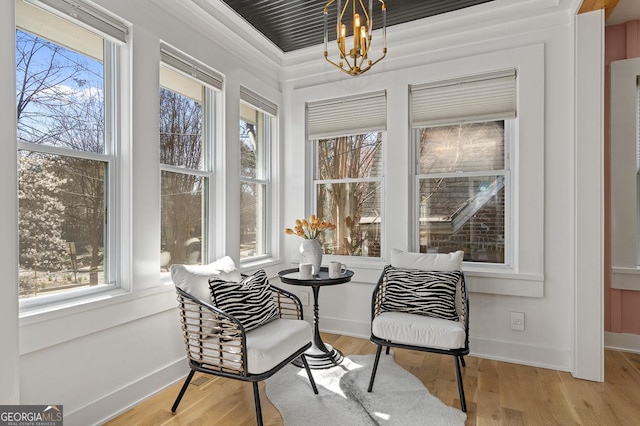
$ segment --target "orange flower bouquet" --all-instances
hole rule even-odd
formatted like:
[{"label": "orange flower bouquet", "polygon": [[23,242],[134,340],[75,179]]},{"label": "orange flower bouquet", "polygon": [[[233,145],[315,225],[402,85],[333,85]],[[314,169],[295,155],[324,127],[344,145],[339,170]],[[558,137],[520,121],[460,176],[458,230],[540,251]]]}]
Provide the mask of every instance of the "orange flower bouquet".
[{"label": "orange flower bouquet", "polygon": [[306,239],[316,239],[323,231],[335,229],[336,225],[328,221],[318,218],[314,215],[310,215],[308,219],[296,219],[294,228],[285,228],[284,232],[288,235],[296,235]]}]

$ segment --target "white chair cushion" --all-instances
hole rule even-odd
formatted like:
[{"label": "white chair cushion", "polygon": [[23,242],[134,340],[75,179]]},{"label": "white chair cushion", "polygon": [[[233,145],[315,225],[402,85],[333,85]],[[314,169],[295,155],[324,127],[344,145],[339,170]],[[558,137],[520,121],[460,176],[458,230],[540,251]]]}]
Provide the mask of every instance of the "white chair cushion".
[{"label": "white chair cushion", "polygon": [[391,265],[395,267],[404,268],[425,270],[426,271],[447,271],[462,270],[463,251],[458,251],[451,253],[427,253],[407,252],[397,249],[393,249],[391,253]]},{"label": "white chair cushion", "polygon": [[209,285],[209,278],[218,277],[223,280],[238,282],[242,280],[242,277],[231,257],[227,256],[206,265],[189,265],[175,264],[171,266],[170,270],[172,279],[175,285],[184,291],[198,299],[210,303],[211,301],[211,295]]},{"label": "white chair cushion", "polygon": [[[273,368],[295,352],[309,343],[312,338],[312,329],[310,324],[303,320],[277,319],[246,333],[247,355],[247,369],[250,374],[258,374],[263,373]],[[224,366],[236,369],[240,367],[238,341],[233,342],[223,343],[223,349],[222,362]],[[211,365],[218,365],[220,352],[215,349],[220,339],[213,337],[204,342],[205,349],[202,358],[191,358]]]},{"label": "white chair cushion", "polygon": [[280,319],[270,322],[247,333],[246,338],[248,353],[248,371],[252,374],[257,374],[262,373],[271,369],[298,350],[310,342],[312,338],[312,328],[310,324],[303,320]]},{"label": "white chair cushion", "polygon": [[426,347],[433,347],[443,349],[456,349],[465,347],[465,329],[463,323],[456,321],[452,321],[420,315],[397,312],[384,312],[376,317],[372,323],[372,334],[379,338],[402,344]]}]

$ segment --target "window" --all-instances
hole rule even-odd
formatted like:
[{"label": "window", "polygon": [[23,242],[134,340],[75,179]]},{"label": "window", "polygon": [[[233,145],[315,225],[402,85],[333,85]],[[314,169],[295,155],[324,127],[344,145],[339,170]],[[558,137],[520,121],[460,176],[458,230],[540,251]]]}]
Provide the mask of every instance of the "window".
[{"label": "window", "polygon": [[[84,287],[104,287],[115,282],[114,239],[117,198],[110,188],[115,188],[116,177],[117,115],[117,73],[118,45],[126,39],[126,27],[87,6],[79,7],[72,22],[57,16],[66,14],[67,4],[60,0],[48,0],[37,4],[48,11],[23,2],[16,2],[16,92],[18,155],[19,213],[19,293],[21,299],[69,292]],[[95,31],[89,31],[74,22],[94,23]],[[108,27],[109,33],[100,32]]]},{"label": "window", "polygon": [[611,163],[610,171],[611,179],[611,236],[612,288],[627,290],[640,290],[640,286],[638,278],[640,261],[640,116],[640,57],[611,62],[611,96],[610,129]]},{"label": "window", "polygon": [[271,143],[274,139],[275,129],[274,123],[277,112],[277,106],[259,95],[241,86],[240,97],[241,101],[240,110],[240,132],[239,136],[240,152],[240,260],[254,259],[270,255],[270,237],[269,226],[271,214],[271,174],[270,159]]},{"label": "window", "polygon": [[212,185],[212,156],[214,144],[215,106],[222,83],[222,77],[213,71],[187,58],[168,46],[161,45],[160,87],[160,124],[161,198],[161,271],[167,271],[170,264],[199,264],[208,260],[209,241],[207,237],[211,219],[209,202]]},{"label": "window", "polygon": [[474,77],[466,79],[411,87],[412,123],[416,154],[415,197],[419,251],[424,252],[449,252],[459,250],[465,251],[465,261],[503,264],[508,263],[508,247],[511,175],[509,149],[515,112],[515,72],[508,72]]},{"label": "window", "polygon": [[314,163],[313,191],[314,195],[314,211],[317,216],[336,224],[336,229],[324,233],[323,249],[325,254],[371,257],[381,257],[381,247],[383,176],[383,137],[386,124],[386,92],[379,92],[352,98],[309,103],[307,107],[307,114],[309,137],[313,143]]}]

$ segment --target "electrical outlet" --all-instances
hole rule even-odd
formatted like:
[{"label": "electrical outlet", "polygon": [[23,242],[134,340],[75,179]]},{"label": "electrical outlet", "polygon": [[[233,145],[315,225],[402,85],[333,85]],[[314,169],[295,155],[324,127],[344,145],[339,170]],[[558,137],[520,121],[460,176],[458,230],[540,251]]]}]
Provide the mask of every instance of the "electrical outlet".
[{"label": "electrical outlet", "polygon": [[301,295],[300,293],[299,297],[303,306],[309,306],[309,293],[307,292],[301,292]]},{"label": "electrical outlet", "polygon": [[510,322],[512,331],[513,330],[524,331],[525,329],[525,320],[524,313],[520,312],[512,312],[511,311],[510,316],[511,321]]}]

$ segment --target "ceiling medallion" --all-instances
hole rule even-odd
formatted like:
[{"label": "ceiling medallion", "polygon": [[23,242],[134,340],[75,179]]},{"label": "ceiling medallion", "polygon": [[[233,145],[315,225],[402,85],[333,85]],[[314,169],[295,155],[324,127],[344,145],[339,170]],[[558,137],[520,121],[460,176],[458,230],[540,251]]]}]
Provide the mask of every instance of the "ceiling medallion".
[{"label": "ceiling medallion", "polygon": [[[363,0],[346,0],[343,7],[343,0],[337,0],[336,8],[336,39],[339,60],[334,61],[330,59],[328,51],[329,29],[328,20],[329,8],[336,0],[329,0],[324,7],[324,56],[327,61],[349,75],[356,76],[365,72],[385,57],[387,52],[386,39],[386,6],[383,0],[377,0],[381,3],[382,21],[382,56],[375,60],[369,59],[372,39],[373,23],[373,17],[372,12],[373,0],[368,0],[368,9],[364,5]],[[343,23],[347,11],[347,18],[351,18],[351,22]],[[348,14],[350,4],[352,13]]]}]

